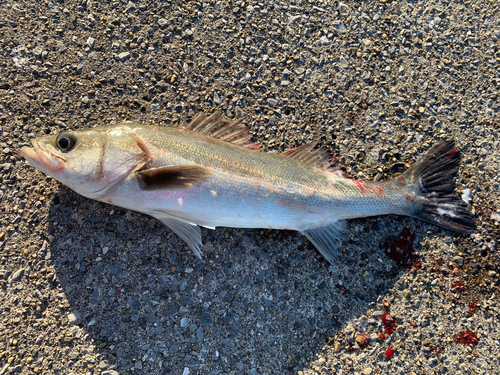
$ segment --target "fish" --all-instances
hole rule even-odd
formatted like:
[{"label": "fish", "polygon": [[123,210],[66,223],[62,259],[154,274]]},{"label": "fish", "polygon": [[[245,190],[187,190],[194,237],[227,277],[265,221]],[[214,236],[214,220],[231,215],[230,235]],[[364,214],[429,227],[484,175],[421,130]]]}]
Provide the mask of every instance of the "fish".
[{"label": "fish", "polygon": [[23,146],[19,152],[33,167],[57,180],[85,197],[149,215],[164,223],[168,228],[187,243],[197,257],[202,258],[201,227],[213,229],[217,227],[256,228],[294,230],[303,234],[329,262],[337,262],[348,219],[392,214],[413,217],[456,232],[468,234],[476,232],[474,218],[463,201],[455,194],[454,179],[458,173],[460,154],[453,140],[445,140],[433,147],[400,176],[386,181],[361,181],[347,178],[330,165],[331,157],[315,143],[308,143],[282,153],[260,152],[257,144],[250,142],[247,128],[241,127],[240,120],[231,121],[223,118],[219,111],[210,115],[201,113],[191,121],[173,126],[150,125],[131,122],[59,133],[34,139],[31,147]]}]

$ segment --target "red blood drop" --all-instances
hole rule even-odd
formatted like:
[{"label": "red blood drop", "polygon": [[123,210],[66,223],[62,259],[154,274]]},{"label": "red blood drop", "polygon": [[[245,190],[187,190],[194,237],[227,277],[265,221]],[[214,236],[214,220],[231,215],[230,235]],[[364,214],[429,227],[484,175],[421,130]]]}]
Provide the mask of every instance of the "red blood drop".
[{"label": "red blood drop", "polygon": [[386,312],[384,312],[384,314],[382,316],[382,321],[384,325],[385,331],[388,335],[390,335],[394,332],[397,321],[396,319],[395,319]]},{"label": "red blood drop", "polygon": [[393,349],[389,347],[386,351],[385,356],[387,356],[385,357],[389,359],[394,355],[394,351]]}]

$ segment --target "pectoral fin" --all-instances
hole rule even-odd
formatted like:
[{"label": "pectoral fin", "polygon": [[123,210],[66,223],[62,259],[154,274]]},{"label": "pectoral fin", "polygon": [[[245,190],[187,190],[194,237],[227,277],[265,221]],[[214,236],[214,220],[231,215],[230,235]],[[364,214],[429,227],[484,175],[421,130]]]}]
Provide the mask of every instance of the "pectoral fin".
[{"label": "pectoral fin", "polygon": [[207,178],[211,173],[210,169],[201,166],[193,165],[178,165],[176,166],[170,166],[148,169],[137,172],[136,173],[140,188],[143,190],[175,190],[187,188],[201,182]]},{"label": "pectoral fin", "polygon": [[200,228],[197,225],[188,223],[171,217],[154,216],[164,223],[169,229],[186,242],[188,246],[192,249],[197,257],[201,259],[202,255],[200,249],[202,245],[201,232]]},{"label": "pectoral fin", "polygon": [[341,220],[324,226],[306,230],[301,232],[309,241],[313,243],[318,250],[329,262],[338,261],[338,250],[341,244],[341,237],[346,225],[346,220]]}]

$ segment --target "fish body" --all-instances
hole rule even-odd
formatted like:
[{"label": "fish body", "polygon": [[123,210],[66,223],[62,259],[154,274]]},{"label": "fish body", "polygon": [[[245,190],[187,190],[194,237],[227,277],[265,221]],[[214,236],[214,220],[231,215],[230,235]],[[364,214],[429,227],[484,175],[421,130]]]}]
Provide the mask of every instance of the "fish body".
[{"label": "fish body", "polygon": [[266,153],[253,150],[246,134],[236,123],[223,120],[217,113],[209,117],[202,114],[190,123],[179,127],[168,127],[130,123],[65,133],[35,140],[33,149],[25,147],[20,151],[32,165],[55,178],[84,196],[150,215],[160,220],[187,242],[200,257],[201,236],[198,226],[213,228],[217,226],[229,227],[287,229],[301,231],[332,262],[335,258],[346,219],[389,214],[414,216],[460,232],[471,233],[474,229],[473,221],[463,202],[453,195],[452,180],[457,171],[458,152],[450,140],[435,147],[406,173],[391,181],[377,182],[358,181],[344,178],[329,167],[327,154],[310,144],[281,154]]},{"label": "fish body", "polygon": [[[144,190],[140,188],[138,179],[132,174],[116,189],[98,197],[92,197],[130,209],[150,213],[160,209],[199,225],[210,227],[221,226],[228,227],[289,229],[301,231],[332,221],[356,217],[402,212],[407,204],[406,195],[415,193],[412,189],[387,183],[361,183],[340,177],[334,173],[310,166],[294,159],[286,158],[276,154],[251,151],[230,143],[171,127],[154,127],[135,124],[129,124],[129,130],[139,137],[152,156],[150,168],[159,168],[165,165],[193,165],[202,166],[210,171],[209,177],[187,189],[166,189]],[[404,189],[405,195],[400,194]]]}]

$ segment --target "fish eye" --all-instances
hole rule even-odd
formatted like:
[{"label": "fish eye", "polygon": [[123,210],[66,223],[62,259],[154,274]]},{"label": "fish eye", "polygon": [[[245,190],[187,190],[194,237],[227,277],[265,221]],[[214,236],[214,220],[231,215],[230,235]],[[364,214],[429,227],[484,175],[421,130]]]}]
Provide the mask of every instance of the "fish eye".
[{"label": "fish eye", "polygon": [[76,138],[72,135],[67,133],[63,133],[63,134],[58,135],[56,139],[56,145],[61,151],[66,152],[70,151],[75,146],[76,142]]}]

